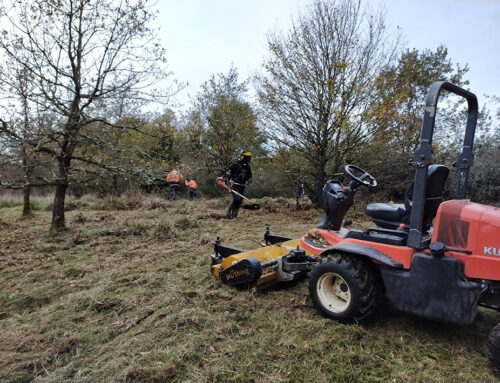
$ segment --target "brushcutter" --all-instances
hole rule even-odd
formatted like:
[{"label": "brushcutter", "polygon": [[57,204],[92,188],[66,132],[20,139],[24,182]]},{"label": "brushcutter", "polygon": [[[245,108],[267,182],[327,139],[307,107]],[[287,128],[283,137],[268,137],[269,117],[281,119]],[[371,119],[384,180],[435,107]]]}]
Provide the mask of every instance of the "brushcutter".
[{"label": "brushcutter", "polygon": [[216,182],[217,186],[221,187],[221,188],[225,189],[234,194],[237,195],[248,202],[248,204],[244,204],[241,206],[243,209],[252,210],[258,210],[260,209],[260,205],[251,200],[240,193],[237,192],[230,187],[232,186],[227,185],[226,180],[223,176],[217,178]]}]

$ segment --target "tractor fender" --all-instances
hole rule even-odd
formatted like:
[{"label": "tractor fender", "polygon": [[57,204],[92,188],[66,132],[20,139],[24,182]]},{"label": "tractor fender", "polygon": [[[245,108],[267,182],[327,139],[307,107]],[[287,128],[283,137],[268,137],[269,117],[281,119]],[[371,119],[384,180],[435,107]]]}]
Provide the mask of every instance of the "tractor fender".
[{"label": "tractor fender", "polygon": [[323,256],[333,251],[356,255],[366,256],[376,261],[391,267],[403,269],[404,268],[403,264],[380,251],[371,247],[363,245],[350,243],[343,244],[339,244],[328,248],[321,253],[320,256]]}]

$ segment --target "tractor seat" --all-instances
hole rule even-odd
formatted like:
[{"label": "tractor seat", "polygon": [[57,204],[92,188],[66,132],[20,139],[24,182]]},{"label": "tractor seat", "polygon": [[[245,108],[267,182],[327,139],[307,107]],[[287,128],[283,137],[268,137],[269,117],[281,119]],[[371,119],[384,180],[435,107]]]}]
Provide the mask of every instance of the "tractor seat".
[{"label": "tractor seat", "polygon": [[[389,229],[398,229],[402,223],[408,225],[410,222],[411,213],[413,202],[413,195],[414,183],[412,182],[405,194],[405,204],[374,203],[366,205],[365,212],[379,227]],[[445,183],[449,173],[449,169],[444,165],[433,164],[428,166],[427,175],[427,181],[424,205],[423,218],[423,230],[427,231],[431,227],[438,208],[443,199],[443,194]]]},{"label": "tractor seat", "polygon": [[374,219],[378,219],[382,220],[391,221],[402,222],[405,212],[406,214],[405,204],[376,203],[372,203],[367,205],[365,211],[367,215]]}]

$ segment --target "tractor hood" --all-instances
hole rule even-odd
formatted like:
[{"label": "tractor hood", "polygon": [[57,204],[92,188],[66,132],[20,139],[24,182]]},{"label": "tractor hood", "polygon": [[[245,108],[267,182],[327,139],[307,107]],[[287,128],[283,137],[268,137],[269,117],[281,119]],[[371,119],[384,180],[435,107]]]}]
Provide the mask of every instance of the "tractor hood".
[{"label": "tractor hood", "polygon": [[465,274],[469,277],[487,279],[500,280],[500,208],[471,202],[466,200],[452,200],[441,203],[437,213],[432,242],[443,242],[447,247],[470,250],[473,254],[467,255],[453,253],[453,256],[465,260]]}]

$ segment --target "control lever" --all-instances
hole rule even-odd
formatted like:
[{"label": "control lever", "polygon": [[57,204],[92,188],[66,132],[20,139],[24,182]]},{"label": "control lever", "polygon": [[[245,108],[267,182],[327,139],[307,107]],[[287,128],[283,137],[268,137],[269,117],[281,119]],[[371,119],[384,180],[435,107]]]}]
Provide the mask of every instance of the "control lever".
[{"label": "control lever", "polygon": [[433,256],[439,258],[443,257],[445,252],[449,251],[468,254],[472,254],[472,251],[465,249],[459,249],[447,247],[445,245],[443,242],[434,242],[430,244],[429,248]]}]

